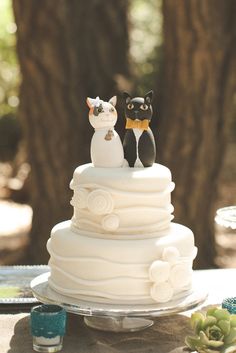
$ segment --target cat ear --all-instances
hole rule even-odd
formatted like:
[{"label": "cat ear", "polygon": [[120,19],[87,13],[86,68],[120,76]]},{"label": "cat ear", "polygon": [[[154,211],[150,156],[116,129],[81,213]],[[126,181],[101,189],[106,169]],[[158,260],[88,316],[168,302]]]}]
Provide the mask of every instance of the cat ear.
[{"label": "cat ear", "polygon": [[94,99],[87,97],[86,102],[88,106],[90,109],[93,108],[94,104]]},{"label": "cat ear", "polygon": [[126,104],[129,104],[131,100],[131,96],[126,92],[123,92],[123,96],[125,100]]},{"label": "cat ear", "polygon": [[117,96],[113,96],[109,101],[109,103],[113,105],[115,108],[117,101]]},{"label": "cat ear", "polygon": [[144,101],[148,104],[150,104],[152,102],[153,96],[153,91],[152,90],[147,93],[146,94],[144,97]]},{"label": "cat ear", "polygon": [[99,97],[97,96],[95,99],[87,97],[87,101],[86,99],[87,104],[90,109],[94,107],[98,107],[101,101]]}]

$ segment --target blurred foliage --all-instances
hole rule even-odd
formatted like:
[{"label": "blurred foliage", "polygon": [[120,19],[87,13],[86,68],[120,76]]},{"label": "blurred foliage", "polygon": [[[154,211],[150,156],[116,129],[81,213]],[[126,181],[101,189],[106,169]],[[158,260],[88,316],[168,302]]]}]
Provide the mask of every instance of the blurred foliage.
[{"label": "blurred foliage", "polygon": [[13,18],[13,14],[10,0],[1,0],[0,3],[0,117],[5,114],[10,113],[14,113],[17,106],[19,102],[18,95],[19,79],[19,70],[15,48],[16,38],[16,25]]},{"label": "blurred foliage", "polygon": [[132,0],[130,11],[130,22],[131,26],[130,37],[130,48],[135,80],[136,81],[134,85],[138,94],[142,95],[151,89],[157,86],[156,81],[160,76],[162,71],[163,53],[162,45],[163,41],[162,27],[163,23],[162,8],[162,0],[149,0],[148,2],[143,0]]},{"label": "blurred foliage", "polygon": [[18,92],[20,78],[19,69],[15,47],[16,43],[16,25],[14,22],[11,1],[9,0],[1,0],[0,3],[0,161],[8,161],[13,160],[16,154],[19,142],[21,138],[21,131],[19,123],[15,116],[17,107],[19,103]]}]

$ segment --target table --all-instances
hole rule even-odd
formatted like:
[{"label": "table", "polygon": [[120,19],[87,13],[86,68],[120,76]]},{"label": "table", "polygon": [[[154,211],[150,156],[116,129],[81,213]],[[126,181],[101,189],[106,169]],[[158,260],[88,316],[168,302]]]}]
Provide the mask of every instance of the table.
[{"label": "table", "polygon": [[[67,332],[64,341],[62,352],[69,353],[119,353],[123,352],[128,353],[184,353],[184,337],[191,333],[188,316],[192,313],[186,312],[168,317],[155,318],[155,324],[148,329],[134,333],[112,333],[96,331],[87,327],[80,316],[69,314],[68,319]],[[10,306],[8,314],[0,307],[0,353],[33,353],[32,344],[32,338],[29,331],[29,308],[24,308],[24,314],[19,307],[15,313],[10,313]],[[218,270],[209,270],[195,271],[199,284],[208,289],[209,296],[203,307],[210,305],[221,304],[223,298],[232,296],[236,296],[236,269],[220,269]]]}]

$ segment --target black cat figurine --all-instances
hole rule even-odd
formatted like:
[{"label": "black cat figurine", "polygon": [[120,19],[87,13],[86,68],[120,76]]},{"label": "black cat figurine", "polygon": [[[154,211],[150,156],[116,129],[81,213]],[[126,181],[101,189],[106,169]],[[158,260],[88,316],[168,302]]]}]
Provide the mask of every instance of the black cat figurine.
[{"label": "black cat figurine", "polygon": [[149,127],[149,123],[152,117],[153,112],[151,104],[153,96],[153,91],[149,91],[144,97],[145,98],[139,97],[132,98],[128,93],[124,92],[123,96],[124,96],[126,105],[125,109],[126,125],[126,131],[123,143],[124,151],[124,156],[128,163],[130,167],[148,167],[152,166],[155,161],[156,155],[156,151],[155,140],[152,132]]}]

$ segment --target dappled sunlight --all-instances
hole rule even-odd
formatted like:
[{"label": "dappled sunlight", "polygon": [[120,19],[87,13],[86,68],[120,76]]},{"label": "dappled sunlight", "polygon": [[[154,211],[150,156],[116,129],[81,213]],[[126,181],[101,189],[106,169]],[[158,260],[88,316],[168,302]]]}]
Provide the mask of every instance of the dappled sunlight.
[{"label": "dappled sunlight", "polygon": [[1,0],[0,5],[0,117],[6,114],[13,113],[19,104],[18,91],[20,76],[17,57],[15,52],[16,36],[17,27],[14,21],[11,5],[11,1],[7,0]]},{"label": "dappled sunlight", "polygon": [[31,227],[32,215],[32,211],[31,207],[27,205],[23,205],[10,201],[0,201],[0,265],[6,265],[15,264],[19,263],[24,256],[25,251],[27,246],[29,242],[29,235]]},{"label": "dappled sunlight", "polygon": [[0,219],[1,217],[0,225],[0,243],[1,241],[1,237],[25,233],[29,232],[31,226],[32,214],[32,210],[30,206],[26,205],[21,205],[13,202],[7,201],[0,201]]}]

